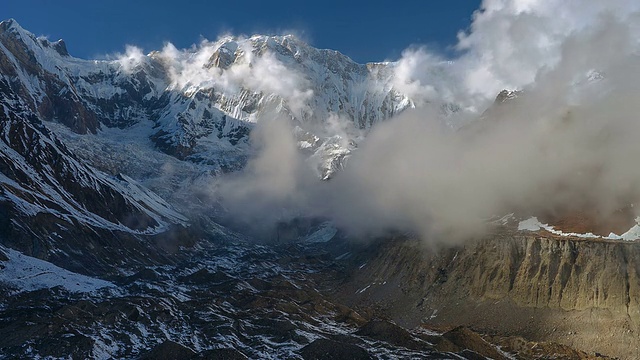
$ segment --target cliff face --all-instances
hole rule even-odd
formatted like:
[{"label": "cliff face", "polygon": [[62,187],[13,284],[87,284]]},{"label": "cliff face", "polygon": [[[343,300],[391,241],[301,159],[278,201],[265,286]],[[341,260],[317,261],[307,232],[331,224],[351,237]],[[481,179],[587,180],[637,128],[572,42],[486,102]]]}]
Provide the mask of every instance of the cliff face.
[{"label": "cliff face", "polygon": [[637,355],[638,337],[640,324],[640,243],[577,240],[501,231],[476,242],[462,247],[440,251],[424,248],[416,241],[398,240],[385,244],[374,258],[362,260],[363,268],[355,271],[344,294],[354,291],[356,303],[374,303],[383,307],[400,322],[407,325],[425,323],[443,326],[469,325],[485,331],[524,336],[538,341],[553,340],[588,351],[595,351],[624,358],[633,358]]},{"label": "cliff face", "polygon": [[473,246],[473,256],[464,256],[452,263],[451,280],[469,288],[473,296],[491,299],[509,298],[520,306],[550,308],[566,310],[584,310],[592,308],[601,308],[624,312],[638,310],[638,296],[640,292],[638,281],[639,265],[637,261],[640,247],[635,244],[621,243],[562,240],[554,238],[517,235],[494,238]]},{"label": "cliff face", "polygon": [[[176,212],[163,200],[124,175],[115,177],[109,176],[79,161],[60,140],[47,130],[35,114],[19,101],[15,100],[4,105],[0,113],[0,242],[29,254],[87,272],[103,271],[126,259],[117,259],[124,251],[133,262],[158,259],[158,251],[149,238],[166,232],[177,224],[186,224],[186,219]],[[2,89],[4,82],[0,79],[0,96],[11,99]]]}]

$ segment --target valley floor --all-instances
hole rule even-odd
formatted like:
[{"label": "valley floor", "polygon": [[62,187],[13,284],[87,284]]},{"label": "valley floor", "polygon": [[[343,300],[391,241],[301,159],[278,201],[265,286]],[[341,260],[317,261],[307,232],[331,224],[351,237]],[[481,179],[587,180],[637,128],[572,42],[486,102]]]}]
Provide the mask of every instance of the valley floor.
[{"label": "valley floor", "polygon": [[[336,239],[326,242],[295,243],[266,246],[234,241],[212,240],[195,247],[188,259],[176,265],[123,270],[121,275],[93,281],[61,270],[57,278],[33,288],[20,287],[19,281],[3,282],[5,296],[0,299],[0,358],[55,358],[202,359],[284,358],[321,359],[418,358],[475,359],[546,358],[553,356],[569,359],[583,359],[596,357],[560,344],[527,341],[520,337],[507,335],[523,335],[516,330],[498,332],[482,320],[495,315],[497,322],[509,323],[498,312],[505,307],[493,307],[486,303],[473,310],[468,303],[436,311],[427,309],[438,305],[433,299],[414,304],[416,292],[407,291],[408,283],[394,275],[371,282],[381,265],[378,246],[391,247],[402,253],[408,243],[393,241],[380,245],[364,245]],[[9,270],[17,256],[15,251],[7,250],[0,264]],[[511,318],[515,322],[530,315],[550,314],[533,310]],[[55,271],[55,266],[46,267],[37,261],[32,271]],[[85,288],[64,285],[73,279],[87,281]],[[463,322],[480,332],[456,325]],[[468,316],[478,310],[485,316]],[[526,334],[539,339],[539,333],[531,332]],[[414,262],[405,266],[425,266]],[[567,344],[567,340],[557,335],[557,339]]]}]

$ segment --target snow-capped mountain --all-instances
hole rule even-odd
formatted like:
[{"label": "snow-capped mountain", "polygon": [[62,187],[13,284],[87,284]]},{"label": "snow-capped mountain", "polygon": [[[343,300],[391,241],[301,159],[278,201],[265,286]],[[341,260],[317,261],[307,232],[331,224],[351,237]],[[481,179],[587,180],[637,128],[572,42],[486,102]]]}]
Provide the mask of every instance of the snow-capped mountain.
[{"label": "snow-capped mountain", "polygon": [[[197,192],[219,173],[241,168],[253,152],[249,134],[266,117],[286,118],[297,145],[324,180],[336,172],[372,126],[414,106],[414,100],[394,87],[394,63],[358,64],[336,51],[316,49],[292,36],[225,37],[181,51],[170,45],[146,55],[131,46],[124,54],[103,61],[72,58],[62,40],[54,42],[34,36],[11,19],[0,23],[0,295],[0,359],[19,358],[180,358],[191,359],[218,358],[455,358],[492,359],[561,357],[581,359],[591,358],[564,345],[528,342],[520,338],[484,337],[463,327],[445,329],[439,321],[473,314],[481,325],[494,313],[477,311],[478,303],[495,310],[495,293],[514,314],[556,315],[540,300],[547,286],[529,273],[550,274],[553,266],[562,266],[553,298],[568,299],[567,311],[590,311],[593,289],[599,289],[601,278],[580,270],[591,260],[575,259],[579,246],[559,237],[540,240],[544,233],[529,233],[503,226],[499,237],[484,245],[452,249],[427,265],[420,249],[400,237],[370,246],[351,241],[327,219],[299,219],[277,225],[278,244],[264,246],[216,222],[207,197]],[[616,289],[598,292],[612,295],[603,308],[637,320],[637,305],[626,300],[635,289],[629,282],[631,271],[625,276],[613,277]],[[629,244],[594,243],[587,259],[604,247],[614,261],[597,263],[623,267],[633,255]],[[492,111],[518,101],[519,92],[503,92]],[[540,339],[552,340],[556,330],[540,325]],[[638,336],[625,326],[620,327],[633,347]],[[577,321],[562,331],[570,334],[583,323]],[[458,112],[457,104],[444,104],[444,112]],[[468,299],[472,306],[459,308],[460,299]],[[509,334],[523,335],[523,330],[507,328]],[[398,322],[378,319],[391,313]],[[527,312],[532,301],[539,313]],[[510,261],[495,260],[503,252]],[[497,244],[504,237],[509,245]]]},{"label": "snow-capped mountain", "polygon": [[[53,42],[30,33],[13,20],[0,21],[0,93],[2,97],[0,158],[3,211],[8,219],[3,227],[4,244],[32,255],[87,272],[112,264],[113,252],[127,251],[136,262],[151,258],[154,247],[149,240],[188,225],[188,220],[168,204],[184,183],[196,181],[201,173],[228,171],[241,167],[250,155],[249,133],[264,114],[288,119],[300,147],[316,165],[321,178],[330,176],[355,147],[360,135],[374,124],[413,106],[411,99],[393,89],[393,64],[381,63],[362,65],[335,51],[315,49],[292,36],[255,36],[248,38],[225,37],[182,52],[170,46],[146,55],[129,48],[126,54],[107,60],[85,60],[71,57],[63,40]],[[141,151],[131,151],[128,141],[147,146]],[[175,180],[167,183],[166,166],[173,168]],[[162,171],[162,179],[156,182],[153,171]],[[163,195],[159,196],[144,186],[149,184]],[[82,147],[83,141],[90,141],[92,148]],[[124,242],[128,244],[121,249],[115,249]],[[97,249],[89,254],[83,249]]]},{"label": "snow-capped mountain", "polygon": [[110,176],[94,168],[74,155],[63,142],[46,128],[41,119],[56,119],[79,131],[95,131],[100,125],[97,114],[91,110],[91,104],[82,100],[68,77],[61,77],[49,72],[61,68],[55,63],[59,56],[67,56],[62,42],[52,43],[35,39],[12,21],[0,23],[0,68],[0,95],[2,99],[0,114],[0,199],[3,216],[2,235],[3,243],[30,254],[88,272],[102,271],[115,265],[114,252],[127,251],[130,261],[150,261],[159,253],[148,239],[177,227],[188,226],[187,219],[174,210],[167,202],[125,175]]},{"label": "snow-capped mountain", "polygon": [[358,130],[366,130],[376,123],[413,106],[413,100],[393,88],[393,63],[358,64],[336,51],[316,49],[292,36],[255,36],[248,38],[225,37],[183,52],[171,47],[145,55],[133,51],[113,60],[83,60],[69,56],[63,41],[52,42],[35,36],[22,28],[13,19],[0,23],[1,69],[11,91],[21,96],[28,106],[44,120],[60,122],[78,133],[93,133],[104,127],[126,128],[143,120],[152,119],[154,131],[151,138],[162,151],[180,158],[217,165],[224,169],[240,167],[247,157],[248,134],[263,113],[269,112],[292,120],[301,147],[315,154],[321,175],[327,176],[340,166],[340,161],[353,147],[358,136],[336,131],[328,122],[337,119]]}]

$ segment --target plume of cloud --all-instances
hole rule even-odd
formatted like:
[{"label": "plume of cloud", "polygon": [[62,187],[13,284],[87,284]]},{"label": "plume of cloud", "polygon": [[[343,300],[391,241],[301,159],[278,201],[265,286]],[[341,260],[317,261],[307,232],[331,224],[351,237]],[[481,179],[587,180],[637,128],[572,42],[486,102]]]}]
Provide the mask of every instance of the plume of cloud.
[{"label": "plume of cloud", "polygon": [[116,62],[120,64],[122,70],[126,73],[132,73],[134,69],[144,62],[146,57],[141,48],[131,45],[127,45],[125,49],[125,54],[116,54]]},{"label": "plume of cloud", "polygon": [[[254,54],[252,39],[240,38],[234,40],[227,36],[213,42],[204,40],[197,46],[184,50],[178,50],[172,43],[167,43],[159,55],[164,61],[168,69],[172,87],[188,92],[204,88],[213,88],[229,94],[236,94],[243,89],[275,95],[285,100],[288,108],[292,111],[294,116],[299,116],[310,111],[308,102],[313,94],[308,82],[302,75],[285,66],[273,53],[267,51],[259,56]],[[229,67],[221,67],[213,66],[212,61],[214,54],[219,51],[225,51],[233,53],[235,60]]]},{"label": "plume of cloud", "polygon": [[421,47],[417,49],[408,49],[404,51],[400,60],[396,63],[394,71],[393,84],[396,89],[402,93],[415,100],[419,106],[424,104],[426,101],[437,98],[439,95],[435,87],[429,71],[442,61]]},{"label": "plume of cloud", "polygon": [[[446,72],[449,76],[445,82],[430,74],[437,63],[438,56],[429,52],[425,49],[405,51],[396,68],[397,86],[421,102],[425,99],[432,101],[440,99],[457,103],[473,111],[482,111],[493,99],[498,92],[504,89],[522,89],[534,83],[540,72],[546,72],[560,63],[565,42],[574,35],[589,29],[605,15],[629,26],[632,33],[640,36],[640,25],[637,19],[637,12],[640,8],[640,3],[629,0],[614,0],[605,2],[589,1],[534,0],[484,0],[474,15],[469,31],[460,31],[456,48],[461,55],[452,61]],[[438,89],[434,94],[430,89]]]},{"label": "plume of cloud", "polygon": [[314,172],[309,167],[304,165],[304,158],[299,152],[294,138],[290,120],[277,114],[276,109],[271,109],[258,123],[251,135],[251,142],[258,151],[257,156],[248,163],[242,173],[231,174],[226,177],[223,182],[219,183],[216,190],[227,209],[232,215],[243,214],[238,222],[252,225],[256,229],[266,228],[284,218],[291,218],[299,215],[302,210],[301,206],[308,202],[305,185],[313,182],[317,179]]},{"label": "plume of cloud", "polygon": [[392,83],[395,89],[412,99],[415,105],[419,107],[429,103],[461,103],[466,94],[462,93],[459,85],[462,81],[453,62],[431,52],[426,47],[412,47],[403,51],[401,58],[393,64],[393,74]]},{"label": "plume of cloud", "polygon": [[[329,181],[322,182],[306,176],[305,163],[292,155],[296,147],[288,141],[287,151],[269,147],[284,142],[279,128],[262,136],[265,150],[256,161],[267,157],[269,166],[252,166],[234,179],[248,199],[263,199],[256,213],[270,214],[286,205],[290,213],[332,218],[337,224],[357,234],[379,233],[390,229],[414,231],[433,241],[456,241],[480,234],[490,217],[511,212],[537,214],[593,208],[605,214],[640,199],[640,168],[634,165],[640,157],[640,143],[636,138],[640,131],[640,62],[637,32],[640,18],[633,2],[618,0],[606,5],[593,1],[582,2],[486,0],[476,14],[470,32],[461,35],[459,47],[466,50],[452,65],[462,71],[448,90],[456,96],[468,95],[470,103],[492,100],[503,87],[525,88],[520,97],[492,107],[474,122],[456,131],[442,124],[436,103],[426,102],[424,106],[375,126],[350,159],[347,167]],[[397,69],[406,73],[401,84],[415,93],[439,96],[438,89],[429,78],[413,78],[411,74],[420,72],[418,64],[432,64],[432,57],[414,50],[406,52]],[[238,214],[255,211],[256,207],[244,200]],[[268,184],[278,184],[273,190]]]}]

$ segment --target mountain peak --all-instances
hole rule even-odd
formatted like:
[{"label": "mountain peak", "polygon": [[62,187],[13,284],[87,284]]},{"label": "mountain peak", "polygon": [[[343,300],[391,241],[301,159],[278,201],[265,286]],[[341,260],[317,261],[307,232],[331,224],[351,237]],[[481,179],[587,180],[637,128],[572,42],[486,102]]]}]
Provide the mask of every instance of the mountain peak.
[{"label": "mountain peak", "polygon": [[18,37],[23,39],[24,41],[26,37],[36,37],[19,25],[19,23],[15,19],[11,18],[0,22],[0,35],[9,34],[14,35],[12,36],[18,35]]},{"label": "mountain peak", "polygon": [[44,37],[37,37],[32,33],[24,29],[15,19],[11,18],[0,22],[0,37],[8,37],[9,42],[13,38],[23,43],[28,47],[37,46],[44,48],[52,48],[57,53],[62,56],[69,56],[69,54],[64,41],[60,39],[54,42],[50,41]]},{"label": "mountain peak", "polygon": [[52,42],[47,39],[43,37],[39,37],[38,40],[41,46],[47,48],[49,47],[56,51],[59,55],[64,56],[70,56],[66,47],[66,43],[61,39],[58,40],[54,42]]},{"label": "mountain peak", "polygon": [[4,31],[8,30],[13,28],[22,29],[22,28],[15,19],[11,18],[6,20],[0,21],[0,29]]}]

